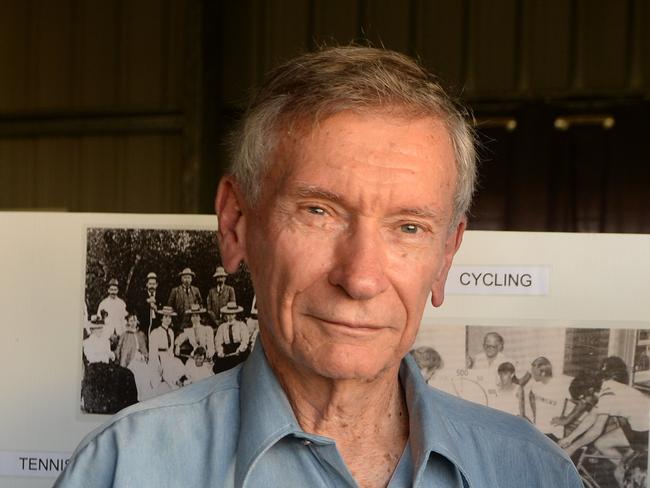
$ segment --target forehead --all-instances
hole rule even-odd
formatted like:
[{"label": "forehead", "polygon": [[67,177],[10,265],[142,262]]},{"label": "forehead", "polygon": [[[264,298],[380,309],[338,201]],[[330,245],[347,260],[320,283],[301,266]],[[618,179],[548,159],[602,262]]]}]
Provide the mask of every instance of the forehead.
[{"label": "forehead", "polygon": [[367,205],[371,205],[377,192],[391,196],[387,200],[395,204],[407,207],[413,205],[450,203],[455,189],[456,173],[454,151],[448,132],[442,121],[431,117],[409,118],[389,113],[357,113],[348,111],[335,114],[313,126],[298,125],[281,135],[280,142],[273,155],[273,164],[268,174],[272,181],[272,191],[282,192],[293,186],[313,187],[331,190],[345,198],[351,191]]}]

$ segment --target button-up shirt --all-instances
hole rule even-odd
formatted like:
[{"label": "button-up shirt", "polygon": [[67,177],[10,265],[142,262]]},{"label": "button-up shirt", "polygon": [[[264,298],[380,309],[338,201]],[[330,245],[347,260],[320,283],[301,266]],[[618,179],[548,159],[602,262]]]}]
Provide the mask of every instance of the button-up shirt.
[{"label": "button-up shirt", "polygon": [[[259,343],[244,365],[171,393],[125,409],[82,441],[55,487],[227,487],[357,487],[332,439],[304,432],[299,425],[283,390],[268,363]],[[491,488],[583,488],[571,462],[558,447],[521,418],[473,404],[430,388],[424,381],[412,358],[408,357],[402,363],[399,376],[405,392],[410,422],[409,440],[388,487]],[[362,440],[358,449],[365,449]]]}]

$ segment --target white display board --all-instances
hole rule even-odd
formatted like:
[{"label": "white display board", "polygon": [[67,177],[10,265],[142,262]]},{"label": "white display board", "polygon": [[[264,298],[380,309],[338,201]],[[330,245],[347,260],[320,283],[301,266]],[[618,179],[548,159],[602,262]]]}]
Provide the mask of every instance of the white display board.
[{"label": "white display board", "polygon": [[[0,213],[0,309],[4,312],[1,321],[0,361],[3,373],[0,377],[0,487],[50,487],[58,467],[86,433],[100,424],[107,417],[81,413],[79,402],[82,367],[81,363],[87,228],[125,228],[217,230],[215,216],[33,213]],[[573,329],[600,329],[634,331],[650,328],[650,235],[618,235],[519,233],[468,231],[455,261],[443,307],[425,310],[422,332],[416,345],[432,345],[440,347],[447,369],[456,372],[466,369],[468,358],[479,355],[484,335],[494,330],[506,338],[506,350],[523,371],[536,351],[520,337],[533,337],[548,348],[551,362],[567,364],[566,341],[581,334]],[[611,353],[627,349],[626,355],[634,359],[630,335],[610,333],[604,347]],[[18,457],[21,468],[10,477]]]}]

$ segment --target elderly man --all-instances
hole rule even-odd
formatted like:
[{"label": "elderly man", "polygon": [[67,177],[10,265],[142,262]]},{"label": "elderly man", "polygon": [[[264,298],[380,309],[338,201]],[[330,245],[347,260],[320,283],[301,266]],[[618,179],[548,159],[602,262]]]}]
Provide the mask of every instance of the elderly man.
[{"label": "elderly man", "polygon": [[427,386],[411,356],[404,359],[412,347],[427,300],[441,306],[446,276],[462,237],[474,179],[473,136],[462,115],[431,76],[408,57],[385,50],[349,47],[324,50],[295,59],[272,72],[246,113],[236,144],[232,172],[221,181],[216,199],[220,248],[225,270],[234,272],[243,261],[249,267],[256,293],[260,333],[258,344],[242,366],[123,413],[81,443],[58,486],[99,486],[342,487],[430,486],[464,488],[581,487],[579,479],[566,455],[523,420],[443,394]]}]

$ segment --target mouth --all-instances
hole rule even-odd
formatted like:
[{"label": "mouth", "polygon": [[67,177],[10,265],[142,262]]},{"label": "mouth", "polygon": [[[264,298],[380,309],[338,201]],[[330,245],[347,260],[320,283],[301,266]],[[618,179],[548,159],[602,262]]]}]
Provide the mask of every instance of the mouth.
[{"label": "mouth", "polygon": [[311,318],[324,325],[325,329],[335,332],[358,337],[376,334],[381,331],[383,327],[376,325],[358,322],[344,320],[336,318],[327,318],[311,315]]}]

